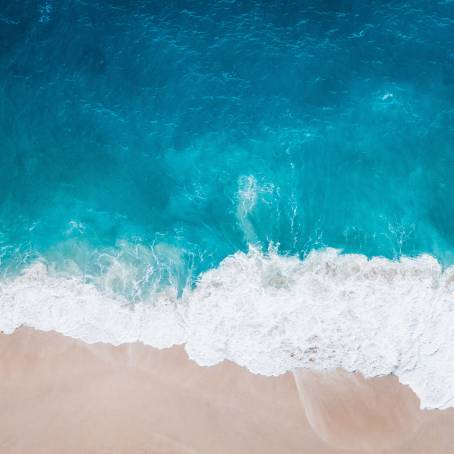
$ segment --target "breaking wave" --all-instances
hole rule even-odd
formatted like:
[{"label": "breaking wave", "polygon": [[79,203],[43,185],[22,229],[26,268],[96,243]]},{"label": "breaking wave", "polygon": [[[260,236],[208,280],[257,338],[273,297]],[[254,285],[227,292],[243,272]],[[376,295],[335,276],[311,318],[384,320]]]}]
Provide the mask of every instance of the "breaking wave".
[{"label": "breaking wave", "polygon": [[371,259],[359,254],[343,254],[333,249],[313,251],[304,259],[279,255],[274,251],[264,254],[251,246],[248,253],[238,252],[224,259],[219,266],[203,273],[194,286],[187,286],[181,295],[170,285],[135,303],[104,285],[55,272],[42,261],[35,262],[19,276],[4,279],[0,285],[0,329],[9,334],[22,324],[42,330],[51,330],[92,343],[99,342],[118,344],[137,341],[159,348],[183,343],[190,358],[202,365],[213,365],[225,359],[231,360],[255,373],[267,375],[277,375],[298,367],[317,369],[343,368],[348,371],[358,371],[368,377],[393,373],[416,392],[423,408],[446,408],[454,405],[454,282],[454,267],[444,268],[430,255],[392,260],[377,257]]}]

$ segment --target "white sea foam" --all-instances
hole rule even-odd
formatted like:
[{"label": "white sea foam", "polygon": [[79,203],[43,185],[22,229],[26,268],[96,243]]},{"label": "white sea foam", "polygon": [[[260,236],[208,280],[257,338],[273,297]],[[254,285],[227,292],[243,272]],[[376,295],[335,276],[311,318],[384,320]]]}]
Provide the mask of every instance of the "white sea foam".
[{"label": "white sea foam", "polygon": [[212,365],[228,358],[258,374],[276,375],[297,367],[321,369],[343,368],[349,371],[360,371],[367,377],[393,373],[416,392],[423,408],[445,408],[454,406],[454,266],[444,270],[435,259],[427,255],[393,261],[382,258],[368,259],[361,255],[343,255],[332,249],[311,253],[304,261],[294,257],[283,257],[273,253],[266,255],[253,249],[247,254],[239,252],[225,259],[218,267],[203,274],[194,289],[187,289],[179,300],[171,289],[157,294],[151,300],[132,305],[122,298],[76,278],[64,277],[48,270],[44,263],[35,263],[20,276],[0,283],[0,330],[10,333],[22,324],[44,330],[53,330],[90,342],[106,342],[114,344],[137,341],[160,348],[184,343],[189,356],[201,365]]}]

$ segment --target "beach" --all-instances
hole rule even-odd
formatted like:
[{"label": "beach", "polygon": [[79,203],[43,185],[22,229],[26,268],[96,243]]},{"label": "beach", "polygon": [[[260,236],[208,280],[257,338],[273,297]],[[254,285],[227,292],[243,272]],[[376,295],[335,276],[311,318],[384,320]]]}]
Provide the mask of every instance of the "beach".
[{"label": "beach", "polygon": [[0,8],[0,454],[454,454],[454,1],[347,1],[255,0],[102,1],[4,0]]},{"label": "beach", "polygon": [[416,454],[449,453],[453,442],[454,411],[420,411],[418,400],[410,389],[399,384],[395,377],[376,378],[370,381],[346,372],[316,373],[303,370],[274,377],[258,376],[228,361],[212,367],[201,367],[189,360],[182,346],[160,350],[138,344],[129,344],[116,347],[105,344],[88,344],[51,332],[41,332],[21,327],[13,335],[0,335],[0,453],[94,453],[144,454],[153,453],[303,453],[320,454],[381,452],[392,454]]}]

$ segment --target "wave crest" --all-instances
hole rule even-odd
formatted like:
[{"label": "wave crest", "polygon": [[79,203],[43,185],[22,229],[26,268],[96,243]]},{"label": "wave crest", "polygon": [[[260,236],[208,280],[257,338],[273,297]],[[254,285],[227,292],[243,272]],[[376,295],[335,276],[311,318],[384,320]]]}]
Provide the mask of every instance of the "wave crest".
[{"label": "wave crest", "polygon": [[418,393],[423,408],[448,408],[454,404],[454,266],[443,270],[437,260],[428,255],[394,261],[383,258],[368,259],[359,254],[342,254],[332,249],[312,252],[303,260],[274,253],[263,254],[252,247],[248,253],[239,252],[225,259],[218,267],[202,274],[194,289],[187,287],[179,299],[173,287],[154,293],[148,300],[133,304],[123,297],[72,277],[66,277],[50,271],[43,262],[36,262],[20,276],[0,282],[0,329],[8,334],[22,324],[44,330],[52,330],[90,342],[106,342],[114,344],[138,341],[160,348],[183,343],[190,357],[201,365],[211,365],[228,358],[255,373],[277,375],[298,367],[317,369],[343,368],[348,371],[359,371],[367,377],[392,373]]}]

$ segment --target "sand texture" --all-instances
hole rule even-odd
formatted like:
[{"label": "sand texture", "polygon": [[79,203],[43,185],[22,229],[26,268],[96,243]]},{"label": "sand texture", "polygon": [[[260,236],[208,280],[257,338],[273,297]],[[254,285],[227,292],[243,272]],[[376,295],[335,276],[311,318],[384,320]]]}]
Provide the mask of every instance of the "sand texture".
[{"label": "sand texture", "polygon": [[358,376],[341,372],[323,374],[304,371],[273,377],[257,376],[228,361],[213,367],[201,367],[189,360],[181,347],[157,350],[137,343],[115,347],[104,344],[87,344],[52,332],[47,333],[21,328],[12,335],[0,335],[0,453],[46,453],[133,454],[300,453],[321,454],[382,452],[392,454],[416,453],[425,454],[454,452],[454,411],[420,411],[418,400],[408,387],[401,386],[394,377],[365,380]]}]

